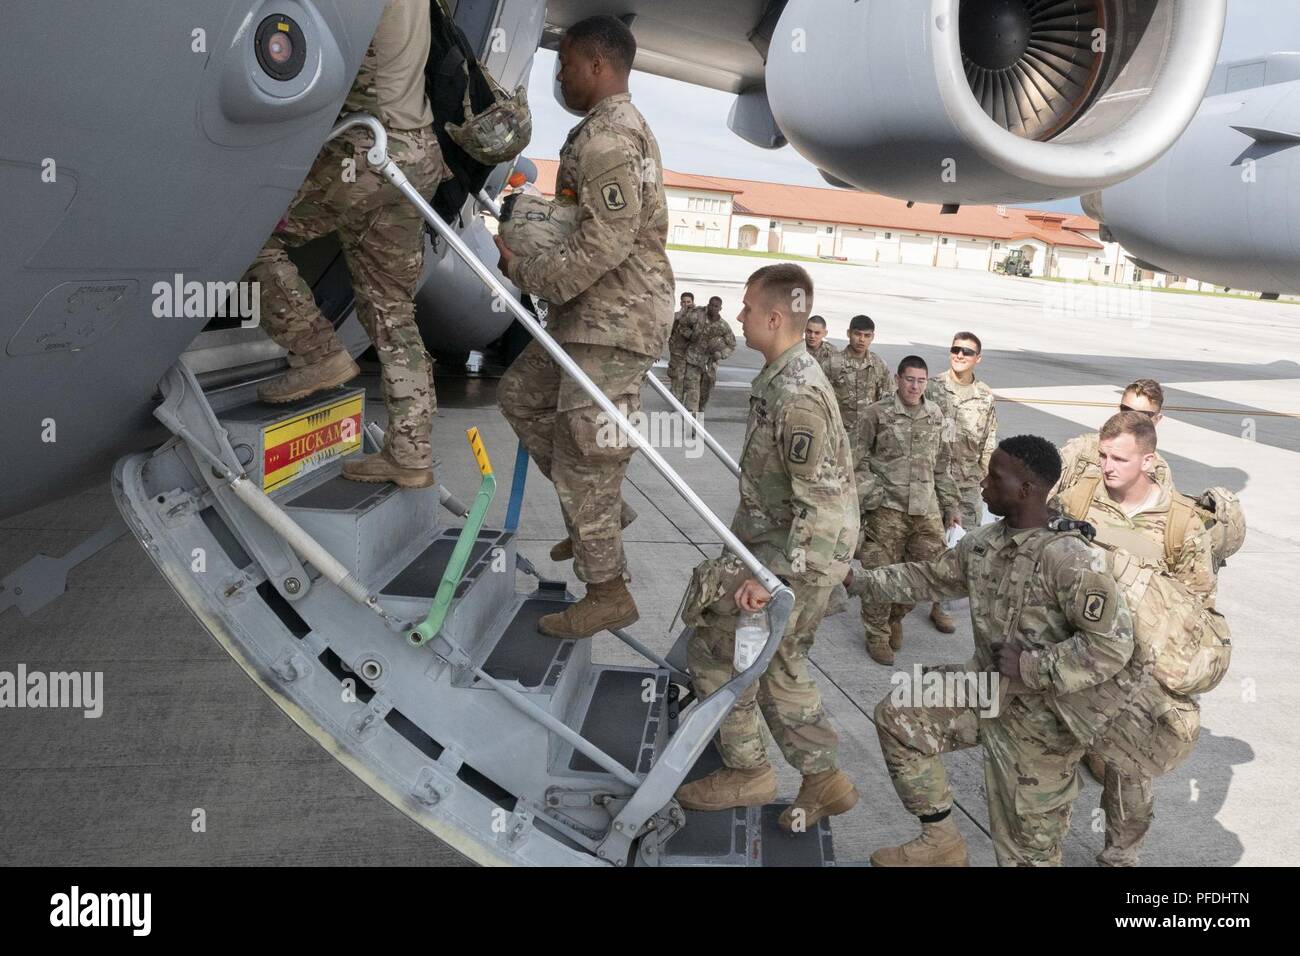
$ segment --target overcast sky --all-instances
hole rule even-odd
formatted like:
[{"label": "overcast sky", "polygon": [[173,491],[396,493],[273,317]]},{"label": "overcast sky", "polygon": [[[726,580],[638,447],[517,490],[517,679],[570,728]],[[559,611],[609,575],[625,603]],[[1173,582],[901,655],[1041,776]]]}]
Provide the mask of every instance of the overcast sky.
[{"label": "overcast sky", "polygon": [[[772,151],[749,145],[727,129],[726,120],[734,97],[729,94],[637,72],[633,76],[631,88],[634,100],[653,128],[666,166],[674,171],[803,185],[826,186],[819,173],[790,147]],[[1220,60],[1238,59],[1276,50],[1300,50],[1300,17],[1296,16],[1298,0],[1229,0],[1227,25]],[[557,158],[565,137],[577,119],[561,109],[551,91],[556,59],[553,53],[539,50],[531,78],[529,96],[534,118],[534,136],[527,155],[536,158]],[[1059,203],[1041,203],[1036,206],[1081,212],[1077,200],[1065,200]]]}]

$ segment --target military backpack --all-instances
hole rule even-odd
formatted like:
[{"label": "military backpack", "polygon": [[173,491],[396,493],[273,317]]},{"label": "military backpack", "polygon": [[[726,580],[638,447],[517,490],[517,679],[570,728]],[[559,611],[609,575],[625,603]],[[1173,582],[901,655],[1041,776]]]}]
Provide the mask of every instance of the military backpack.
[{"label": "military backpack", "polygon": [[[1159,776],[1176,768],[1191,754],[1200,733],[1200,709],[1195,699],[1168,691],[1156,676],[1157,652],[1140,635],[1139,611],[1133,611],[1135,638],[1132,658],[1119,672],[1103,682],[1068,694],[1044,693],[1046,704],[1083,747],[1099,752],[1105,760],[1129,775]],[[1008,638],[1015,636],[1021,611],[1042,556],[1041,552],[1019,555],[1012,576],[1025,582],[1008,612]],[[1079,534],[1082,540],[1092,542],[1081,523],[1058,518],[1050,527],[1058,531]],[[1132,610],[1127,588],[1121,580],[1120,588]],[[1107,552],[1099,550],[1096,557],[1105,562]]]}]

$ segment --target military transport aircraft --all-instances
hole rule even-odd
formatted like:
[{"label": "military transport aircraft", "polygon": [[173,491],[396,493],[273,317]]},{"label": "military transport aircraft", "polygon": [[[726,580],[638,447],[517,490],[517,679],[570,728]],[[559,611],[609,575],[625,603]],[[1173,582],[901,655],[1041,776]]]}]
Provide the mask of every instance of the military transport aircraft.
[{"label": "military transport aircraft", "polygon": [[[125,522],[187,605],[246,671],[309,735],[404,813],[476,861],[583,865],[699,863],[753,865],[773,809],[685,815],[670,797],[683,778],[706,771],[718,722],[774,655],[793,598],[647,445],[640,449],[772,592],[769,642],[755,664],[705,700],[694,701],[683,661],[685,636],[662,658],[619,631],[648,667],[595,665],[587,642],[536,641],[535,620],[572,596],[515,554],[516,508],[502,530],[481,527],[496,478],[479,444],[482,486],[468,509],[443,489],[405,492],[341,479],[340,458],[380,439],[365,417],[363,390],[345,387],[289,407],[257,404],[254,385],[283,367],[282,353],[238,315],[215,316],[204,290],[237,279],[276,224],[333,126],[385,0],[180,0],[147,8],[49,0],[0,10],[0,73],[9,112],[0,157],[0,321],[5,481],[0,484],[0,516],[16,513],[109,476]],[[1226,0],[550,0],[458,0],[454,17],[504,87],[524,82],[538,46],[554,46],[566,26],[595,12],[625,16],[641,46],[636,68],[737,93],[729,125],[748,141],[771,147],[789,142],[832,182],[942,204],[1042,200],[1113,187],[1159,160],[1189,124],[1210,81],[1223,29]],[[454,227],[438,221],[418,305],[426,341],[439,348],[477,348],[500,337],[514,319],[549,342],[501,281],[472,197]],[[300,257],[320,302],[357,354],[366,346],[337,249],[323,241]],[[267,56],[268,23],[287,25],[293,56],[288,71]],[[823,823],[798,846],[808,862],[830,859],[830,830]],[[49,568],[20,569],[27,612]],[[538,579],[533,591],[517,592],[515,568]],[[102,534],[75,551],[74,562],[104,543]],[[512,170],[500,168],[486,189],[495,194]]]}]

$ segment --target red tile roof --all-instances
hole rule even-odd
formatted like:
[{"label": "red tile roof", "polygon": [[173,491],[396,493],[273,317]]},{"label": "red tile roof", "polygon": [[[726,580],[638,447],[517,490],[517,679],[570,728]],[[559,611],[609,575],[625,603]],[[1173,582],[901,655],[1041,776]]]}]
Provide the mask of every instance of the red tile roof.
[{"label": "red tile roof", "polygon": [[[665,170],[665,185],[677,188],[721,192],[733,195],[734,213],[772,218],[927,232],[1000,240],[1037,239],[1048,244],[1085,249],[1102,249],[1101,244],[1075,230],[1096,231],[1100,225],[1086,216],[1011,207],[962,206],[957,213],[942,215],[938,205],[916,203],[910,210],[904,201],[876,194],[825,187],[796,186],[721,177],[708,177]],[[538,169],[536,185],[546,195],[554,195],[558,164],[556,160],[533,160]]]}]

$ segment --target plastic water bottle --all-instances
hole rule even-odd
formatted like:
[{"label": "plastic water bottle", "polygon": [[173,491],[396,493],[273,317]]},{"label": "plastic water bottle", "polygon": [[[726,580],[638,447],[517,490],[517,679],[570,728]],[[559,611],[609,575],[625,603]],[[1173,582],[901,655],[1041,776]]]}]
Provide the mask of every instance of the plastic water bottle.
[{"label": "plastic water bottle", "polygon": [[766,613],[760,612],[742,612],[736,627],[733,658],[733,666],[738,673],[748,669],[758,658],[770,635]]}]

